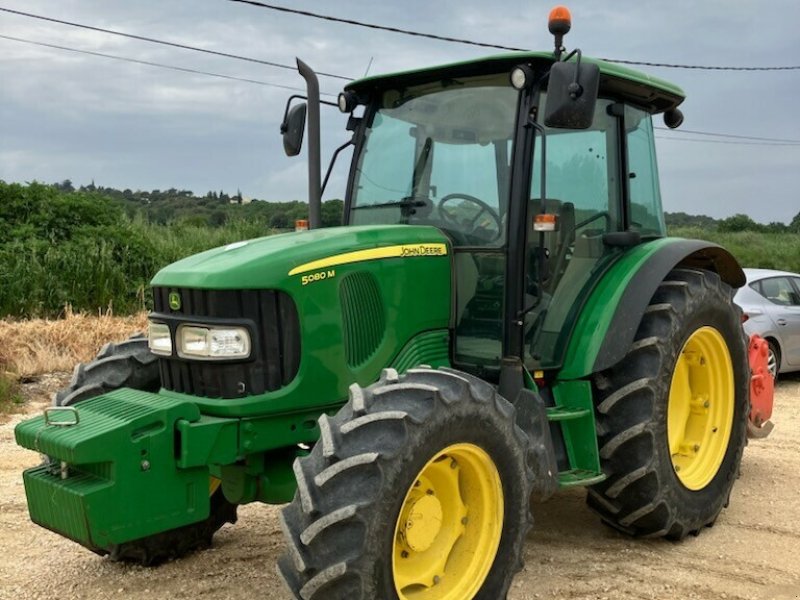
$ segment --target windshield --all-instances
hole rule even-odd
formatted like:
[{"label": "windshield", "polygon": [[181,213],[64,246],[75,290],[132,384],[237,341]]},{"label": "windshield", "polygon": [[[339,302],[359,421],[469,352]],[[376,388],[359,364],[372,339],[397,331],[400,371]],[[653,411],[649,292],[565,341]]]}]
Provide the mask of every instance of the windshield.
[{"label": "windshield", "polygon": [[446,81],[383,92],[378,110],[373,113],[357,163],[351,201],[350,224],[421,224],[439,227],[452,238],[455,245],[499,246],[504,244],[510,180],[510,159],[517,111],[518,93],[508,83],[506,74]]}]

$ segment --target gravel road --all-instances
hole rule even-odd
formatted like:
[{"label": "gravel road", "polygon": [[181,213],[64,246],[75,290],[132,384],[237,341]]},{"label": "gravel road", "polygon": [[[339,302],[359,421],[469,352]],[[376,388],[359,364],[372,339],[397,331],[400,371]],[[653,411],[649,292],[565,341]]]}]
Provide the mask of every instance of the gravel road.
[{"label": "gravel road", "polygon": [[[516,577],[509,600],[556,599],[590,600],[665,599],[722,599],[800,600],[800,377],[784,379],[777,389],[774,418],[777,427],[769,438],[751,443],[745,453],[741,477],[734,489],[730,508],[723,512],[715,527],[680,543],[631,540],[605,528],[586,507],[582,490],[563,491],[545,504],[534,506],[536,525],[525,550],[526,568]],[[275,507],[254,504],[240,508],[240,522],[219,532],[214,548],[156,568],[145,568],[113,563],[29,522],[20,471],[39,462],[39,456],[13,445],[13,426],[24,417],[18,414],[0,426],[0,525],[4,534],[0,546],[0,600],[133,598],[142,600],[196,598],[291,600],[275,572],[274,564],[283,544]],[[30,415],[47,404],[49,394],[65,377],[51,376],[28,388]]]}]

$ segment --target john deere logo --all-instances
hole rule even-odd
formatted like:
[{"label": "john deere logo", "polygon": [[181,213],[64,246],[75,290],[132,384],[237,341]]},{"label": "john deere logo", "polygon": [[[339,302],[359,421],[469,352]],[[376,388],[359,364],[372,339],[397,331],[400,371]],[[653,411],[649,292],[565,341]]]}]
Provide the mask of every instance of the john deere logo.
[{"label": "john deere logo", "polygon": [[181,300],[180,296],[178,292],[171,292],[169,295],[169,307],[174,311],[180,310],[181,306]]}]

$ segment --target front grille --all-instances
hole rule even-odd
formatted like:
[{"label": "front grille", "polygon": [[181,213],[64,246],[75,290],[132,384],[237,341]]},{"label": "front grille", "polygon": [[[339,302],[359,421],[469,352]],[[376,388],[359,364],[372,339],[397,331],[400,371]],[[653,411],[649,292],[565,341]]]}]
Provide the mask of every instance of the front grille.
[{"label": "front grille", "polygon": [[[165,389],[197,396],[213,398],[238,398],[277,390],[291,382],[297,373],[300,360],[300,335],[298,314],[293,300],[284,292],[273,290],[208,290],[184,288],[154,287],[154,311],[152,319],[169,324],[174,340],[177,327],[180,323],[212,324],[216,322],[247,325],[251,331],[252,353],[248,359],[236,361],[208,361],[185,359],[176,356],[159,358],[161,382]],[[169,305],[170,293],[179,293],[181,307],[173,311]]]}]

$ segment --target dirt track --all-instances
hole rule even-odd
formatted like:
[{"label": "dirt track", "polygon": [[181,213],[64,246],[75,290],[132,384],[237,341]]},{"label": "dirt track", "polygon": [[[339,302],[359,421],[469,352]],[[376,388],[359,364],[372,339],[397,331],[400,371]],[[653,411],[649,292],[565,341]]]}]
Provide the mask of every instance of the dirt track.
[{"label": "dirt track", "polygon": [[[604,527],[585,506],[581,489],[561,493],[544,505],[534,506],[537,523],[525,550],[526,569],[515,579],[509,600],[556,599],[737,599],[800,600],[800,377],[782,381],[777,392],[774,420],[778,425],[770,438],[750,444],[745,454],[741,478],[734,489],[730,508],[724,511],[714,528],[681,543],[630,540]],[[110,562],[32,524],[28,519],[21,477],[21,469],[37,464],[40,457],[13,445],[13,427],[22,417],[18,415],[0,426],[0,525],[3,535],[0,547],[0,599],[23,599],[196,598],[291,600],[275,573],[274,562],[283,545],[275,507],[252,505],[241,508],[239,524],[219,532],[214,549],[150,570]],[[33,396],[28,413],[37,412],[47,401],[47,393],[58,383],[52,379],[28,391]]]}]

